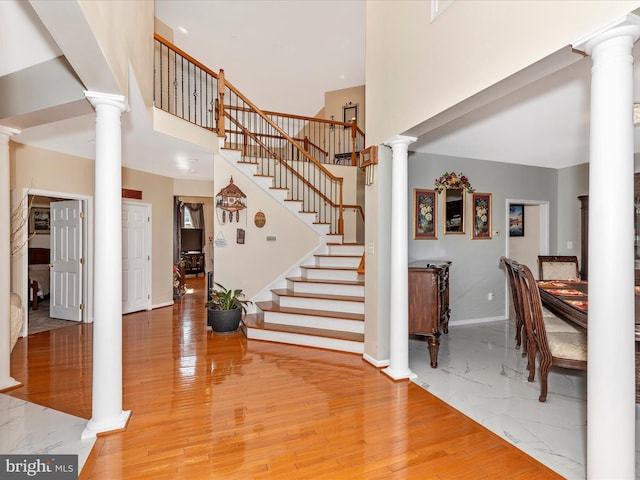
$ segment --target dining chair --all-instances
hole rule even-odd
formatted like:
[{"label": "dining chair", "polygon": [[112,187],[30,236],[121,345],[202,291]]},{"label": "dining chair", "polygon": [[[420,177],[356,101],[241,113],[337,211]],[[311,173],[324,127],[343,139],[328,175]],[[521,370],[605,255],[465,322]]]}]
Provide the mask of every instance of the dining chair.
[{"label": "dining chair", "polygon": [[535,364],[537,355],[540,355],[539,369],[541,390],[539,398],[540,403],[546,401],[548,389],[548,375],[550,367],[558,367],[586,371],[587,367],[587,342],[586,331],[570,332],[556,332],[550,331],[546,328],[542,313],[542,306],[539,291],[535,280],[529,268],[525,265],[519,264],[514,266],[518,278],[523,308],[525,328],[527,333],[528,349],[529,383],[535,379]]},{"label": "dining chair", "polygon": [[[527,346],[526,333],[520,295],[522,295],[518,286],[519,280],[516,276],[517,274],[514,269],[518,263],[513,260],[503,256],[499,259],[505,267],[508,277],[507,276],[516,318],[516,334],[515,338],[516,342],[516,349],[522,348],[522,357],[527,356]],[[558,317],[543,306],[542,313],[545,324],[548,331],[561,332],[577,332],[582,330],[580,328]]]},{"label": "dining chair", "polygon": [[524,321],[520,299],[520,293],[517,284],[518,280],[515,276],[513,265],[514,261],[504,256],[501,256],[500,261],[504,266],[507,273],[507,277],[512,300],[515,317],[516,331],[515,339],[516,343],[515,347],[516,350],[520,349],[522,344],[522,357],[526,356],[526,338],[523,346],[523,335],[527,336],[524,330]]},{"label": "dining chair", "polygon": [[580,277],[577,256],[550,256],[538,255],[539,279],[542,280],[578,280]]}]

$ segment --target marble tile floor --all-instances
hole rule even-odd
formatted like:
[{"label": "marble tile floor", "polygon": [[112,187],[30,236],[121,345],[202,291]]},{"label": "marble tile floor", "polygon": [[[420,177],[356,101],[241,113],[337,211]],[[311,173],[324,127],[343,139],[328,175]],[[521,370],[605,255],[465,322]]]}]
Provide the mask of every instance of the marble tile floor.
[{"label": "marble tile floor", "polygon": [[[442,336],[437,369],[431,369],[426,341],[417,337],[410,339],[410,369],[418,375],[414,382],[569,480],[586,478],[586,372],[552,369],[548,378],[549,389],[546,403],[539,403],[539,384],[536,370],[536,380],[530,384],[527,380],[526,360],[515,347],[513,322],[501,321],[474,325],[450,326],[449,333]],[[639,443],[638,408],[636,406],[636,471],[640,474],[638,447]]]},{"label": "marble tile floor", "polygon": [[95,442],[95,438],[82,440],[81,435],[87,423],[87,419],[77,417],[0,393],[0,454],[78,454],[78,469],[81,470],[89,455]]}]

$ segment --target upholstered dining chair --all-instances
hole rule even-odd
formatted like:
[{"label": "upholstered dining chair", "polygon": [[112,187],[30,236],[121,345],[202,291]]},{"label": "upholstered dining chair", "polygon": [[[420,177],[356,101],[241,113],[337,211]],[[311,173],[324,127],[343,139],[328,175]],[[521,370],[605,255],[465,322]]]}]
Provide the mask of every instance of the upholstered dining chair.
[{"label": "upholstered dining chair", "polygon": [[555,366],[565,368],[586,371],[587,367],[587,342],[586,331],[570,332],[552,332],[546,328],[542,313],[542,306],[539,291],[535,280],[529,268],[525,265],[518,264],[513,266],[518,278],[523,308],[525,328],[527,333],[529,374],[528,381],[533,382],[535,375],[535,365],[537,354],[540,355],[539,369],[541,389],[539,399],[540,403],[546,401],[548,389],[548,377],[549,369]]},{"label": "upholstered dining chair", "polygon": [[580,277],[577,256],[548,256],[538,255],[539,279],[542,280],[578,280]]},{"label": "upholstered dining chair", "polygon": [[[524,316],[521,296],[521,292],[519,286],[519,279],[515,270],[518,263],[513,260],[506,257],[502,256],[500,260],[507,272],[507,276],[516,318],[516,334],[515,338],[516,342],[516,349],[522,348],[522,357],[527,357],[528,348],[527,335],[524,322]],[[577,332],[582,330],[578,327],[558,317],[544,307],[542,307],[542,313],[547,331],[558,332]]]}]

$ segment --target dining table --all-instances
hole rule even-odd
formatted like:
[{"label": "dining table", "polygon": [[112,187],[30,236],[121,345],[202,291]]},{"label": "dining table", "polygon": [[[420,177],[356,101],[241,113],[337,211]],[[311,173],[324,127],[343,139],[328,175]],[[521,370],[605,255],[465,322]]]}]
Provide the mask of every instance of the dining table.
[{"label": "dining table", "polygon": [[[586,329],[588,326],[588,282],[580,280],[545,280],[543,281],[538,281],[537,284],[543,306],[558,316]],[[635,286],[635,336],[636,342],[640,342],[640,288]],[[636,344],[636,351],[640,346],[640,344]]]},{"label": "dining table", "polygon": [[[588,328],[588,282],[579,280],[545,280],[537,282],[542,304],[555,315],[586,329]],[[636,404],[640,404],[640,287],[635,286],[635,346],[636,388]]]}]

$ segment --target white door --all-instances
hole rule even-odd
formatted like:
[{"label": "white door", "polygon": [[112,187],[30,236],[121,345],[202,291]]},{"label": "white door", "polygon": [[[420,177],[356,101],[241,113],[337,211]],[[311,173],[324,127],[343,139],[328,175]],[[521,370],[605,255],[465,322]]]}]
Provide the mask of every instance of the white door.
[{"label": "white door", "polygon": [[151,208],[149,204],[123,203],[122,208],[122,309],[124,314],[151,308],[150,292],[151,286],[150,266],[151,246],[151,222]]},{"label": "white door", "polygon": [[54,318],[77,321],[82,321],[82,270],[83,264],[82,251],[82,202],[78,200],[65,200],[67,201],[51,202],[50,207],[50,268],[50,317]]}]

